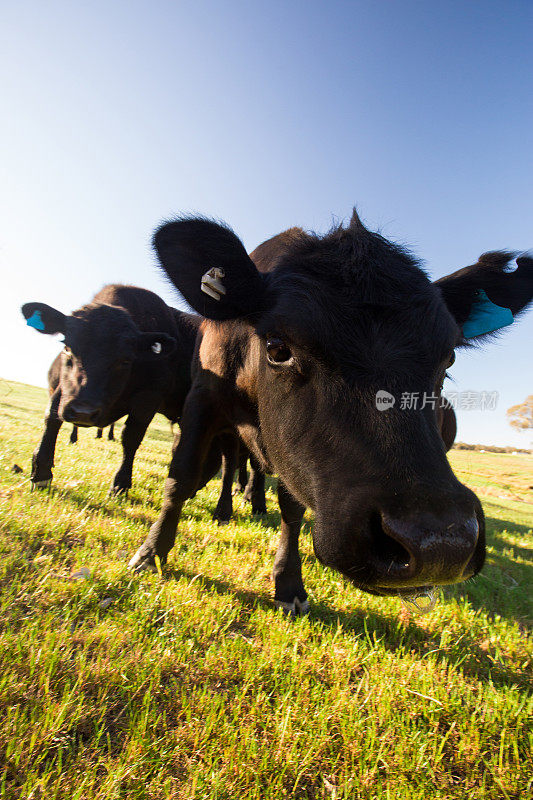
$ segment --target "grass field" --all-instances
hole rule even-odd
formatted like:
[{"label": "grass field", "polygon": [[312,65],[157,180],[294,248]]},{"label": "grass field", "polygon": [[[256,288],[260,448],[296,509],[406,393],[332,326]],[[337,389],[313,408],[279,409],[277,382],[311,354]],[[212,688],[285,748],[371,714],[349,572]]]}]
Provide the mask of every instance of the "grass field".
[{"label": "grass field", "polygon": [[[158,513],[171,440],[167,421],[157,417],[141,447],[134,468],[134,487],[126,501],[108,497],[108,488],[120,460],[121,444],[94,439],[95,430],[81,430],[78,445],[68,445],[69,425],[60,432],[52,492],[29,492],[30,455],[40,436],[46,393],[41,389],[0,381],[0,798],[129,798],[196,798],[277,800],[281,798],[469,798],[525,798],[531,795],[531,689],[533,594],[533,457],[454,451],[450,458],[460,478],[480,493],[488,523],[488,562],[482,574],[468,584],[443,589],[436,609],[425,617],[411,617],[398,600],[367,597],[315,562],[309,531],[313,518],[308,514],[302,542],[304,577],[312,605],[310,617],[291,622],[274,609],[269,575],[277,542],[279,515],[271,488],[266,519],[252,519],[240,497],[235,499],[235,521],[220,529],[211,519],[219,487],[217,479],[186,505],[178,541],[163,575],[132,576],[125,568]],[[87,577],[71,577],[83,566]],[[21,474],[11,473],[15,463],[24,468]]]}]

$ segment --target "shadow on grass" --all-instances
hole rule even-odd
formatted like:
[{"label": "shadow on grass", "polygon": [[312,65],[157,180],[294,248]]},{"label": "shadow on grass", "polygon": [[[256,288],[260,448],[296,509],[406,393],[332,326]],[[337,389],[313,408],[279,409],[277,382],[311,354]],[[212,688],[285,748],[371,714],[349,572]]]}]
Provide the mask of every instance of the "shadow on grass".
[{"label": "shadow on grass", "polygon": [[[146,506],[145,502],[138,501],[138,499],[130,500],[129,496],[120,498],[119,497],[113,498],[107,497],[100,503],[96,501],[89,501],[86,494],[71,488],[52,487],[51,491],[56,492],[61,496],[65,497],[81,509],[86,509],[92,512],[97,513],[109,518],[115,519],[118,517],[122,517],[129,522],[137,522],[150,527],[155,520],[158,512],[154,509],[154,514],[150,515],[137,511],[133,511],[133,506],[139,505]],[[127,511],[123,504],[127,504]],[[108,506],[108,502],[114,504]]]},{"label": "shadow on grass", "polygon": [[[519,539],[525,537],[530,529],[525,525],[493,517],[487,517],[487,541],[492,550],[487,565],[474,580],[445,589],[446,596],[467,601],[473,609],[483,611],[489,615],[497,615],[516,622],[523,628],[530,629],[533,616],[533,602],[529,588],[533,583],[533,565],[525,562],[533,558],[533,550],[528,547],[510,544],[500,532],[504,530]],[[121,500],[104,498],[102,502],[88,500],[82,489],[59,488],[55,489],[79,507],[115,519],[122,517],[129,523],[136,523],[146,527],[146,533],[158,516],[161,498],[157,497],[153,507],[146,513],[147,502],[133,496]],[[259,523],[265,529],[280,529],[280,512],[273,510],[264,515],[253,516],[249,504],[242,507],[236,496],[234,507],[233,521],[237,524]],[[206,511],[210,516],[214,511],[217,503],[214,499],[208,503],[187,501],[182,512],[182,525],[191,520],[197,524],[213,524],[205,519]],[[233,537],[231,523],[229,528],[220,527],[220,540],[229,544]],[[304,536],[312,531],[313,522],[306,521],[301,531]],[[313,554],[306,554],[307,563],[313,563],[317,560]],[[270,479],[273,485],[276,479]]]},{"label": "shadow on grass", "polygon": [[488,543],[496,547],[508,548],[513,550],[517,557],[533,561],[533,548],[513,544],[506,541],[499,529],[502,529],[517,537],[522,537],[531,536],[532,527],[523,524],[512,522],[508,520],[502,520],[490,517],[486,517]]},{"label": "shadow on grass", "polygon": [[[311,620],[319,622],[325,629],[338,630],[366,639],[371,647],[379,645],[391,652],[402,650],[422,658],[431,653],[438,662],[452,665],[466,675],[482,681],[491,680],[496,686],[528,686],[529,682],[526,676],[516,672],[503,662],[496,663],[467,630],[455,641],[442,648],[440,634],[432,633],[410,621],[405,625],[399,623],[398,618],[376,612],[357,610],[346,612],[334,611],[324,603],[312,603],[310,615]],[[208,592],[233,596],[245,610],[248,617],[257,609],[274,610],[273,597],[267,592],[238,588],[221,579],[197,574],[174,566],[165,568],[165,578],[177,580],[184,578],[189,581],[199,581]]]},{"label": "shadow on grass", "polygon": [[[490,615],[497,615],[516,622],[523,628],[527,630],[531,629],[533,618],[533,599],[530,588],[533,584],[533,552],[531,548],[519,546],[509,543],[499,531],[505,530],[516,537],[528,535],[530,530],[527,526],[507,520],[503,520],[486,516],[487,545],[491,550],[487,558],[487,562],[481,572],[473,579],[446,589],[447,593],[457,599],[465,598],[474,609],[482,609]],[[514,557],[505,552],[510,550],[514,553]]]}]

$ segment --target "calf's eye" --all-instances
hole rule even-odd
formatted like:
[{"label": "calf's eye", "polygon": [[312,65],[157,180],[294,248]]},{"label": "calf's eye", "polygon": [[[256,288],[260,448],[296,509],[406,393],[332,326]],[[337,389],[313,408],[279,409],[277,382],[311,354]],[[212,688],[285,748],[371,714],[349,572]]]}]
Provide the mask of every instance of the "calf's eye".
[{"label": "calf's eye", "polygon": [[292,360],[292,354],[289,348],[281,339],[272,337],[268,339],[266,344],[268,361],[273,364],[286,364]]},{"label": "calf's eye", "polygon": [[72,354],[69,348],[65,346],[63,353],[65,357],[65,358],[64,362],[65,366],[69,368],[73,366],[73,363]]}]

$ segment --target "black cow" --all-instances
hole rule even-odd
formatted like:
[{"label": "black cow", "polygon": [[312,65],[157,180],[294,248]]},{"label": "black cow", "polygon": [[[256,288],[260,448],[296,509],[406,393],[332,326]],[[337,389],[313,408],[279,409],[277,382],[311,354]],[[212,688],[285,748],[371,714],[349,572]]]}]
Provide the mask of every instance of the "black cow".
[{"label": "black cow", "polygon": [[439,397],[446,370],[454,358],[454,349],[468,344],[467,335],[480,341],[489,332],[506,324],[533,298],[533,259],[521,257],[516,272],[506,273],[510,253],[487,253],[475,264],[433,284],[409,252],[366,229],[355,212],[348,227],[339,227],[322,237],[293,228],[262,244],[249,256],[231,229],[202,218],[183,219],[165,224],[154,235],[154,246],[164,270],[192,307],[205,316],[195,357],[193,383],[183,409],[183,435],[173,454],[161,514],[129,565],[138,572],[152,565],[157,554],[163,562],[172,547],[183,502],[194,493],[213,436],[233,425],[263,468],[275,471],[280,477],[278,493],[282,521],[281,536],[273,570],[276,602],[291,613],[304,613],[308,607],[298,550],[299,529],[306,505],[315,511],[313,542],[317,559],[340,572],[358,588],[379,595],[423,595],[434,585],[457,582],[479,573],[485,558],[484,516],[477,496],[457,480],[447,460],[435,410],[431,403],[403,410],[400,402],[378,409],[377,394],[384,391],[397,400],[407,392]]},{"label": "black cow", "polygon": [[[179,422],[186,396],[191,384],[191,359],[201,318],[169,307],[155,293],[136,287],[109,284],[96,294],[92,301],[68,316],[42,303],[28,303],[21,308],[28,324],[45,334],[63,334],[65,347],[60,357],[59,376],[47,411],[43,437],[33,456],[31,479],[34,485],[43,486],[51,481],[56,439],[63,420],[79,426],[103,428],[128,415],[122,433],[123,461],[114,478],[113,493],[126,493],[131,486],[132,470],[135,454],[154,415],[159,411],[172,422]],[[218,470],[223,456],[223,489],[213,517],[226,522],[232,514],[231,486],[238,459],[238,441],[234,433],[213,442],[206,459],[200,483],[205,484]]]},{"label": "black cow", "polygon": [[[252,504],[252,512],[255,514],[263,514],[267,512],[266,506],[265,487],[265,475],[255,457],[241,444],[239,451],[238,466],[238,474],[237,481],[235,485],[235,492],[243,494],[243,499]],[[248,475],[247,469],[248,459],[250,463],[250,474]]]},{"label": "black cow", "polygon": [[[114,430],[114,423],[109,426],[107,439],[110,441],[115,441]],[[96,438],[99,439],[103,437],[103,428],[98,428],[97,431]],[[76,427],[78,426],[74,426],[72,427]]]},{"label": "black cow", "polygon": [[[48,390],[51,398],[59,384],[61,371],[62,359],[61,354],[58,354],[50,366],[47,377],[48,379]],[[78,442],[78,426],[73,424],[69,440],[72,445]],[[108,437],[107,437],[109,441],[114,441],[114,423],[109,426]],[[96,438],[99,439],[103,437],[103,428],[98,428],[97,431]],[[48,480],[44,483],[48,484]]]}]

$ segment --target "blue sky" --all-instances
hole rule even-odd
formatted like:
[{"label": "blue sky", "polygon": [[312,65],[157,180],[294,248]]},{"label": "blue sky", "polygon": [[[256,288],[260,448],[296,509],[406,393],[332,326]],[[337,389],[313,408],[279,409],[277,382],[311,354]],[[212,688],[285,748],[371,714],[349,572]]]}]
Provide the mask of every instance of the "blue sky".
[{"label": "blue sky", "polygon": [[[26,328],[18,309],[23,301],[39,300],[69,311],[86,302],[106,282],[127,282],[151,288],[176,305],[176,295],[161,279],[148,243],[157,222],[179,212],[199,212],[229,221],[250,250],[264,239],[293,224],[323,232],[357,206],[366,224],[411,247],[435,278],[471,263],[486,249],[526,250],[533,247],[532,153],[533,149],[533,3],[519,0],[427,3],[422,0],[354,0],[350,2],[209,2],[97,2],[88,3],[3,1],[0,11],[0,84],[3,114],[0,129],[0,264],[3,290],[0,294],[0,376],[43,385],[59,343]],[[452,372],[456,390],[499,391],[497,410],[459,413],[459,438],[467,441],[530,446],[529,436],[511,431],[504,411],[533,392],[532,366],[533,312],[483,351],[459,355]]]}]

